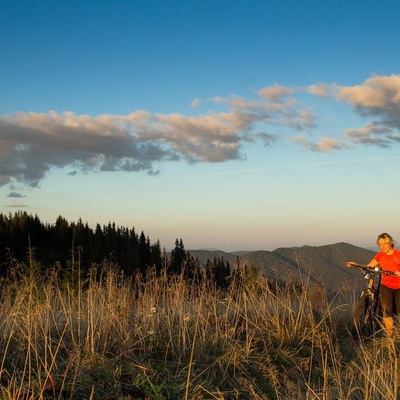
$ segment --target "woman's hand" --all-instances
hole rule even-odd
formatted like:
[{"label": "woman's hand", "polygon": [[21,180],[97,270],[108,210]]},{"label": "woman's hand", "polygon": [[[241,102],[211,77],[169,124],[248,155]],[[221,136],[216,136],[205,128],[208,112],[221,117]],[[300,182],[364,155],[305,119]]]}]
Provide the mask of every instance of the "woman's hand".
[{"label": "woman's hand", "polygon": [[355,262],[351,261],[347,262],[346,263],[346,267],[351,268],[356,264]]}]

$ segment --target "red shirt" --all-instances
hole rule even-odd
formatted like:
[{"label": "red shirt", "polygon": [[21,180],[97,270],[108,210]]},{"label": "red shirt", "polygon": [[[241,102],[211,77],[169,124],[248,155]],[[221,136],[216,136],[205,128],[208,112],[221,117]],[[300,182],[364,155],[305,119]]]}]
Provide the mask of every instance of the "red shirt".
[{"label": "red shirt", "polygon": [[[383,271],[392,271],[390,272],[400,271],[400,251],[395,248],[393,254],[389,255],[381,251],[377,254],[374,258],[380,265]],[[382,279],[380,283],[392,289],[400,289],[400,277],[390,276],[391,275],[382,274]]]}]

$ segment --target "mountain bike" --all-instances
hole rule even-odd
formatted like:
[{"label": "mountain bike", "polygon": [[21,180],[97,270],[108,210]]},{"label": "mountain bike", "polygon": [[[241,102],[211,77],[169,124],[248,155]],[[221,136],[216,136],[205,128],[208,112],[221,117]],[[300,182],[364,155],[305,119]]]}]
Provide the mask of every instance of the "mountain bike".
[{"label": "mountain bike", "polygon": [[383,271],[378,266],[372,267],[356,264],[352,264],[352,268],[359,268],[367,282],[366,287],[362,289],[358,303],[354,313],[354,319],[351,333],[356,339],[360,339],[373,336],[379,334],[382,330],[382,313],[379,295],[381,278],[383,274],[392,275],[396,276],[393,272]]}]

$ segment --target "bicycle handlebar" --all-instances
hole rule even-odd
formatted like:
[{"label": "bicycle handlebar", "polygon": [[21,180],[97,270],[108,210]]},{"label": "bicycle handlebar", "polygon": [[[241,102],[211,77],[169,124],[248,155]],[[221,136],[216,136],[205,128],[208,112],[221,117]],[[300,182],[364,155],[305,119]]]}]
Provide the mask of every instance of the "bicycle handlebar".
[{"label": "bicycle handlebar", "polygon": [[351,264],[350,268],[357,268],[363,270],[361,271],[371,272],[377,274],[383,274],[391,276],[395,276],[398,277],[395,272],[389,271],[384,271],[382,270],[378,267],[377,266],[373,267],[365,265],[362,265],[354,263],[355,264]]}]

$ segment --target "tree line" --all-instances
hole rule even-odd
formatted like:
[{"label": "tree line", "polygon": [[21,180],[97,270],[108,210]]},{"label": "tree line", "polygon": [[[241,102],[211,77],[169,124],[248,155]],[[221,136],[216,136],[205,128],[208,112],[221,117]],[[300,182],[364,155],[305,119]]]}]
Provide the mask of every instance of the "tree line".
[{"label": "tree line", "polygon": [[0,265],[2,274],[6,273],[16,259],[27,264],[33,253],[44,269],[57,263],[66,271],[70,265],[79,263],[81,273],[85,276],[93,265],[99,265],[106,260],[115,263],[128,277],[139,272],[145,276],[149,268],[154,268],[159,275],[164,267],[169,275],[182,274],[188,279],[213,279],[219,287],[227,287],[231,271],[229,262],[222,259],[207,260],[206,265],[202,268],[198,259],[192,256],[185,249],[182,239],[176,239],[174,249],[168,254],[165,249],[161,250],[159,239],[153,244],[143,231],[139,234],[132,228],[120,227],[111,222],[106,225],[97,224],[94,230],[80,219],[76,222],[69,222],[61,216],[57,218],[55,224],[42,223],[37,215],[32,215],[22,211],[7,215],[0,213]]}]

